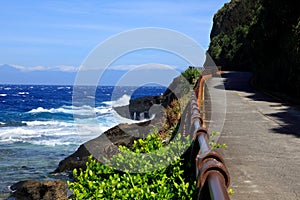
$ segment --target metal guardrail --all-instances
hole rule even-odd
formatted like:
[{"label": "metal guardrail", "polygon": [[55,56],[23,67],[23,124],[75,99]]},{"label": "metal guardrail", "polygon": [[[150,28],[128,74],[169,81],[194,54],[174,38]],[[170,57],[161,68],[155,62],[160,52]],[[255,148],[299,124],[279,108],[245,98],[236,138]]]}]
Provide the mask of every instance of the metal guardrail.
[{"label": "metal guardrail", "polygon": [[[197,199],[206,200],[206,199],[221,200],[230,200],[227,190],[229,186],[230,182],[230,176],[225,164],[224,160],[221,155],[217,152],[210,149],[209,140],[209,135],[206,129],[202,127],[203,121],[200,114],[199,105],[199,100],[196,96],[194,90],[191,95],[190,108],[190,120],[188,120],[190,123],[189,133],[193,134],[194,144],[192,151],[192,155],[195,159],[196,176],[197,180],[197,186],[198,190]],[[196,90],[197,96],[199,95]]]}]

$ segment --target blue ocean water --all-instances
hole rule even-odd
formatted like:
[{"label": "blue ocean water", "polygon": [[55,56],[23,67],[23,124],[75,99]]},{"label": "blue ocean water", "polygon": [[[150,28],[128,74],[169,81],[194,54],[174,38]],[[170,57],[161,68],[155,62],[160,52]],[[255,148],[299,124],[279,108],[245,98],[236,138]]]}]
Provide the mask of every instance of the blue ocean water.
[{"label": "blue ocean water", "polygon": [[[0,199],[5,197],[9,191],[9,186],[19,181],[31,179],[46,180],[58,178],[48,173],[57,168],[58,162],[75,151],[80,144],[93,138],[98,136],[107,129],[120,123],[133,123],[134,121],[120,116],[114,111],[113,106],[127,105],[130,99],[145,96],[150,96],[162,94],[166,88],[161,86],[125,87],[100,86],[93,90],[93,88],[86,86],[77,87],[76,90],[81,98],[74,98],[73,93],[73,86],[26,85],[0,85],[0,193]],[[77,130],[78,118],[81,124],[90,124],[97,125],[97,131],[79,132]],[[86,102],[93,102],[93,105],[85,104],[85,98],[90,100]],[[91,118],[90,114],[91,112],[95,113]],[[75,101],[80,101],[80,104],[76,103]],[[96,92],[91,94],[91,90]],[[74,121],[76,115],[76,124]]]}]

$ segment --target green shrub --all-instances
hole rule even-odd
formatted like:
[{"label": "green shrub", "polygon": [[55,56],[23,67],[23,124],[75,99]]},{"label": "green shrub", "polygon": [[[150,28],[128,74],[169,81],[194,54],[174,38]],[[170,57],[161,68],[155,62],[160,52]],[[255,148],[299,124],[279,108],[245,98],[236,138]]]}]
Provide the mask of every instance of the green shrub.
[{"label": "green shrub", "polygon": [[192,67],[190,67],[182,73],[182,76],[188,81],[190,85],[194,86],[194,85],[199,78],[200,74],[200,73],[199,69]]},{"label": "green shrub", "polygon": [[[74,199],[191,199],[194,192],[195,182],[184,178],[183,161],[179,158],[182,153],[189,145],[188,141],[182,143],[183,139],[179,136],[167,146],[163,146],[160,139],[155,132],[144,139],[140,139],[136,141],[131,149],[124,147],[120,147],[120,154],[113,156],[110,162],[106,165],[101,164],[91,157],[89,159],[87,163],[87,167],[85,171],[80,169],[80,171],[74,170],[73,175],[76,181],[74,182],[68,182],[69,187],[74,193]],[[145,173],[131,173],[137,170]],[[122,168],[122,171],[114,168],[116,166]]]},{"label": "green shrub", "polygon": [[216,135],[220,135],[220,132],[212,132],[210,135],[210,139],[209,143],[211,150],[222,148],[227,148],[227,144],[223,143],[222,144],[218,143],[215,142],[215,137]]}]

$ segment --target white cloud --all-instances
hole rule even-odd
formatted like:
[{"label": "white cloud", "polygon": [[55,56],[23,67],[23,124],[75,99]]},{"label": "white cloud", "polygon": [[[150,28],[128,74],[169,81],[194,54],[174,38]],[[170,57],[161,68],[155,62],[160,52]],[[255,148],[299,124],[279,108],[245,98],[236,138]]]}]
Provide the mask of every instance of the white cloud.
[{"label": "white cloud", "polygon": [[145,64],[141,65],[126,65],[112,66],[107,69],[120,70],[169,70],[178,68],[179,67],[172,66],[161,64]]},{"label": "white cloud", "polygon": [[69,66],[61,65],[63,66],[59,66],[55,67],[58,71],[69,72],[74,72],[78,71],[78,67],[73,66]]},{"label": "white cloud", "polygon": [[49,70],[49,68],[44,66],[33,66],[35,67],[27,68],[27,71],[44,71]]},{"label": "white cloud", "polygon": [[117,66],[112,66],[108,67],[108,69],[115,70],[123,70],[124,71],[131,70],[137,67],[137,65],[121,65]]},{"label": "white cloud", "polygon": [[81,71],[104,70],[116,70],[123,71],[140,70],[182,70],[182,67],[168,65],[162,64],[158,64],[152,63],[154,64],[150,64],[132,65],[120,65],[104,67],[99,66],[97,67],[90,67],[86,68],[82,66],[79,68]]},{"label": "white cloud", "polygon": [[26,67],[20,65],[16,65],[12,64],[9,66],[11,66],[22,71],[26,71]]},{"label": "white cloud", "polygon": [[10,66],[17,69],[21,71],[27,72],[32,71],[55,71],[70,72],[74,72],[78,71],[78,67],[72,66],[68,66],[64,65],[51,67],[47,66],[39,66],[27,67],[19,65],[13,64],[9,64],[9,66]]},{"label": "white cloud", "polygon": [[[144,64],[142,65],[123,65],[104,67],[100,67],[88,68],[88,70],[118,70],[122,71],[141,70],[171,70],[178,69],[180,68],[176,66],[172,66],[161,64]],[[40,66],[42,65],[29,67],[13,64],[7,64],[10,66],[21,71],[27,72],[34,71],[53,71],[72,72],[76,72],[80,69],[86,71],[86,69],[81,67],[71,66],[66,65],[54,66],[51,67],[47,66]],[[0,68],[3,65],[5,64],[0,64]]]}]

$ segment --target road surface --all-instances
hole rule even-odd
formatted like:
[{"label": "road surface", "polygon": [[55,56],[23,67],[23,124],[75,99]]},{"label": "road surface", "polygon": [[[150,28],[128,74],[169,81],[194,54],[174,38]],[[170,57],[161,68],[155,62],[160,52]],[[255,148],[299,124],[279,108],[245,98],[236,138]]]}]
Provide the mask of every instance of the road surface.
[{"label": "road surface", "polygon": [[[205,119],[211,130],[221,129],[218,127],[213,127],[215,122],[222,123],[220,119],[211,119],[212,113],[208,112],[218,112],[215,108],[220,106],[220,100],[225,108],[226,115],[219,114],[220,118],[225,118],[223,129],[218,142],[227,144],[228,148],[221,150],[230,173],[231,177],[231,187],[235,193],[231,197],[232,200],[261,199],[296,200],[300,200],[300,111],[270,96],[254,91],[249,85],[249,81],[251,77],[251,73],[243,72],[223,72],[222,79],[218,78],[212,78],[207,81],[208,89],[207,96],[211,96],[212,101],[217,101],[216,106],[207,106],[206,114],[210,120]],[[222,85],[220,81],[223,81],[225,86],[226,100],[222,98],[212,98],[214,91],[222,90]]]}]

